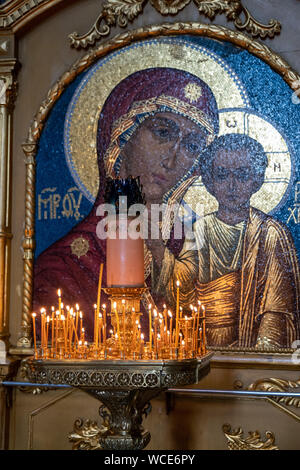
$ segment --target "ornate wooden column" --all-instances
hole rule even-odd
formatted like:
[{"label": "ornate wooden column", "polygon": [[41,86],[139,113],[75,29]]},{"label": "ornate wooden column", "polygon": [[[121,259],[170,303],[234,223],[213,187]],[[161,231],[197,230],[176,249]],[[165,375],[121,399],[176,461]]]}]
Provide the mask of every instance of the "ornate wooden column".
[{"label": "ornate wooden column", "polygon": [[10,247],[12,235],[11,230],[11,198],[12,142],[12,117],[14,104],[16,93],[16,85],[15,76],[17,61],[14,57],[14,36],[0,36],[0,342],[5,344],[6,350],[8,349],[9,327],[9,289],[11,256]]}]

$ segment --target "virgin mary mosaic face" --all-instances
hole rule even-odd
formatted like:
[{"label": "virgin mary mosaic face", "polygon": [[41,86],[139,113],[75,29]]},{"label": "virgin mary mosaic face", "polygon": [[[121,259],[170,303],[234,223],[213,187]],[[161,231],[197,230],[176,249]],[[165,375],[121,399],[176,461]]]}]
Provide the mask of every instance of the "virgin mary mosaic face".
[{"label": "virgin mary mosaic face", "polygon": [[[181,303],[188,309],[190,303],[199,299],[206,305],[208,327],[214,334],[208,334],[209,345],[227,347],[289,347],[297,337],[299,324],[297,307],[299,282],[296,249],[292,241],[299,227],[289,221],[292,237],[285,228],[293,203],[293,187],[297,180],[293,144],[293,119],[286,121],[285,116],[300,113],[291,100],[288,86],[262,62],[228,44],[222,44],[202,38],[185,37],[145,41],[123,49],[101,60],[70,86],[52,111],[41,138],[37,169],[37,209],[36,218],[37,246],[34,285],[34,309],[54,303],[57,289],[62,288],[65,302],[72,304],[79,298],[87,319],[88,335],[92,333],[93,308],[97,295],[99,264],[105,261],[105,242],[96,236],[97,217],[96,211],[103,198],[105,176],[140,176],[148,205],[164,202],[168,206],[177,201],[182,207],[177,216],[187,213],[193,222],[197,242],[192,253],[185,249],[185,240],[146,240],[145,245],[145,279],[152,296],[151,301],[159,306],[166,301],[174,308],[174,283],[179,277],[181,282]],[[231,151],[225,140],[212,161],[212,171],[207,181],[202,171],[214,144],[222,136],[229,134],[247,136],[261,146],[266,165],[258,185],[249,152],[243,146]],[[269,279],[282,275],[285,281],[272,288],[265,283],[258,296],[258,286],[249,283],[253,277],[263,276],[260,270],[265,263],[271,269]],[[277,106],[268,87],[271,81],[283,98],[283,103]],[[288,292],[288,304],[274,302],[282,291]],[[255,257],[249,247],[255,239],[260,255]],[[250,288],[253,295],[254,310],[250,308],[246,298]],[[287,242],[285,251],[277,245],[285,238]],[[277,261],[270,267],[269,252]],[[240,221],[234,215],[238,206]],[[277,229],[268,231],[273,222]],[[237,298],[233,301],[230,292],[234,292]],[[255,84],[251,78],[255,70]],[[271,240],[265,233],[273,233]]]}]

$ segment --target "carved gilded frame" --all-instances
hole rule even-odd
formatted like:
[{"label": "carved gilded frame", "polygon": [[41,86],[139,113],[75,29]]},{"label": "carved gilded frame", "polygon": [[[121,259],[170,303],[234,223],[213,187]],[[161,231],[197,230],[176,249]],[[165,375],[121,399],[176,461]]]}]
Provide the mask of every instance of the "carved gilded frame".
[{"label": "carved gilded frame", "polygon": [[[240,32],[230,30],[223,26],[194,23],[167,23],[158,25],[153,25],[119,34],[112,39],[87,52],[84,56],[77,60],[69,70],[65,72],[49,91],[40,106],[29,129],[27,138],[22,147],[25,154],[26,174],[25,215],[25,223],[23,247],[24,253],[23,257],[24,262],[23,300],[20,337],[17,342],[18,353],[31,354],[31,319],[33,286],[34,242],[35,186],[35,158],[37,153],[39,141],[46,120],[52,108],[68,85],[82,72],[90,66],[97,60],[110,52],[128,45],[139,40],[161,36],[192,34],[229,42],[246,50],[268,64],[275,72],[279,73],[288,85],[296,92],[300,87],[300,76],[287,62],[265,45]],[[236,349],[222,348],[222,352],[218,349],[226,362],[226,352],[234,353],[247,352],[265,353],[266,350],[260,351],[254,348],[244,349]],[[294,350],[282,349],[271,352],[276,355],[291,354]]]}]

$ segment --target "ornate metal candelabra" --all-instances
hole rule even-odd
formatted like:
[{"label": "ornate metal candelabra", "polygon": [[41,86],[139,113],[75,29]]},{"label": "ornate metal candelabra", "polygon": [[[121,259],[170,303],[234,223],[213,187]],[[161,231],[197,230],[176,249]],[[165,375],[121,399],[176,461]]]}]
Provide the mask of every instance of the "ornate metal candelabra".
[{"label": "ornate metal candelabra", "polygon": [[74,431],[70,433],[69,438],[74,444],[73,449],[99,449],[122,450],[142,449],[146,447],[150,441],[150,433],[142,427],[143,416],[147,416],[151,410],[150,400],[169,387],[189,385],[196,383],[209,372],[210,366],[211,352],[200,358],[181,360],[141,360],[137,361],[103,360],[94,361],[86,360],[79,361],[53,360],[44,361],[31,358],[27,360],[28,379],[37,383],[67,384],[81,389],[98,399],[101,403],[99,413],[103,421],[100,427],[96,423],[80,419],[75,422]]},{"label": "ornate metal candelabra", "polygon": [[[98,424],[80,420],[76,422],[74,431],[70,436],[75,448],[134,449],[143,449],[150,442],[150,433],[142,428],[143,415],[147,415],[150,410],[150,400],[162,391],[170,387],[195,384],[209,371],[209,363],[211,355],[206,353],[205,340],[205,310],[200,303],[184,316],[179,304],[179,285],[177,281],[175,316],[165,305],[162,313],[151,305],[148,305],[149,337],[147,342],[141,327],[141,297],[147,289],[144,285],[144,240],[127,237],[107,238],[107,281],[108,287],[104,289],[109,297],[111,305],[110,312],[100,303],[103,263],[100,267],[97,302],[94,307],[94,341],[89,345],[85,340],[85,331],[83,327],[83,315],[77,303],[74,309],[62,304],[62,292],[58,289],[58,311],[53,306],[48,316],[45,308],[41,309],[40,323],[41,343],[38,349],[36,341],[36,314],[33,314],[33,324],[35,355],[27,361],[28,378],[38,383],[65,384],[80,388],[101,401],[100,412],[103,422],[99,429]],[[130,178],[126,180],[109,180],[106,189],[106,200],[115,204],[121,214],[123,199],[116,200],[120,195],[131,198],[131,203],[144,202],[139,180]],[[122,233],[124,220],[122,216],[118,223],[118,233]],[[107,317],[110,317],[110,328],[107,332]]]},{"label": "ornate metal candelabra", "polygon": [[[106,288],[106,292],[110,298],[112,309],[103,316],[95,309],[94,343],[88,345],[80,338],[83,328],[76,329],[76,318],[72,316],[72,309],[68,310],[69,317],[59,313],[51,323],[52,338],[49,343],[49,330],[50,319],[46,320],[46,312],[41,312],[41,328],[44,332],[40,347],[35,349],[35,357],[26,360],[28,380],[37,383],[64,384],[79,388],[98,399],[101,403],[99,412],[103,422],[100,427],[95,423],[88,420],[77,420],[69,437],[75,449],[143,449],[150,442],[150,433],[142,427],[143,416],[147,416],[151,410],[150,401],[162,391],[171,387],[195,384],[209,372],[211,355],[205,351],[205,340],[203,324],[205,318],[196,308],[188,317],[178,313],[178,317],[172,328],[172,318],[162,315],[159,322],[159,312],[148,312],[153,322],[149,339],[146,343],[140,330],[140,300],[145,288]],[[106,334],[106,315],[111,317],[111,328],[110,336]],[[180,343],[179,334],[184,339]]]}]

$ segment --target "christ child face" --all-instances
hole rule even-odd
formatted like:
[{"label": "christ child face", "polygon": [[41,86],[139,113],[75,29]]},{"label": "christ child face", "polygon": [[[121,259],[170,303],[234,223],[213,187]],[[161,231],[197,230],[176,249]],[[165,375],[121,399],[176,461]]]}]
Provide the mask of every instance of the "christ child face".
[{"label": "christ child face", "polygon": [[225,148],[219,150],[215,156],[210,174],[210,180],[207,185],[209,190],[216,198],[219,204],[219,211],[224,209],[237,213],[250,206],[250,199],[253,194],[259,190],[264,180],[264,174],[255,170],[253,160],[250,153],[246,148],[238,151],[231,151]]},{"label": "christ child face", "polygon": [[158,113],[144,121],[124,147],[123,154],[123,161],[121,171],[121,176],[140,176],[147,202],[161,202],[163,195],[171,189],[184,175],[191,167],[199,155],[206,145],[206,135],[204,130],[191,120],[182,116],[168,112]]}]

